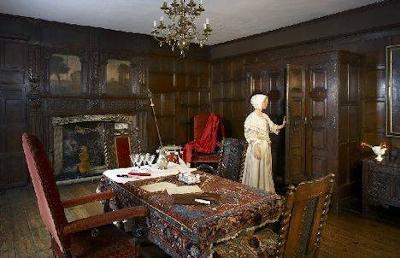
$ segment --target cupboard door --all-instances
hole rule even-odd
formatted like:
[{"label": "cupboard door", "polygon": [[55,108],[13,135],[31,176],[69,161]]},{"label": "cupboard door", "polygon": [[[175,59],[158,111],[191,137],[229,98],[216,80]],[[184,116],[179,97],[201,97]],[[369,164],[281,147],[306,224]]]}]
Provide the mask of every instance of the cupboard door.
[{"label": "cupboard door", "polygon": [[306,169],[310,174],[311,177],[316,178],[327,174],[328,166],[328,157],[329,153],[328,144],[328,101],[327,96],[328,90],[328,72],[326,66],[310,66],[308,74],[308,84],[309,86],[307,90],[306,101],[306,160]]},{"label": "cupboard door", "polygon": [[[285,113],[285,74],[284,69],[280,70],[270,70],[265,73],[265,91],[269,98],[269,104],[267,110],[267,112],[272,121],[277,124],[281,124],[283,120]],[[284,168],[285,142],[284,131],[277,135],[273,134],[270,134],[271,142],[272,161],[273,173],[275,182],[279,184],[283,183],[284,179]]]},{"label": "cupboard door", "polygon": [[25,64],[24,64],[26,48],[25,44],[5,41],[0,41],[0,188],[8,188],[14,186],[26,184],[28,179],[24,155],[21,143],[21,136],[26,130],[25,106],[24,71]]},{"label": "cupboard door", "polygon": [[[261,92],[269,97],[269,103],[266,112],[274,123],[281,124],[286,111],[285,106],[286,97],[285,70],[284,68],[270,67],[261,67],[263,68],[258,68],[247,73],[248,79],[248,87],[252,93],[257,92]],[[273,176],[276,184],[284,184],[285,162],[285,136],[283,132],[280,135],[270,134],[271,141],[272,167]],[[250,106],[247,111],[254,110]]]},{"label": "cupboard door", "polygon": [[306,84],[307,72],[305,67],[294,65],[287,65],[286,77],[286,88],[287,92],[286,97],[287,97],[286,104],[287,127],[285,131],[286,151],[286,164],[285,183],[296,183],[308,178],[308,173],[305,167],[306,162],[305,158],[305,125],[306,105],[305,101],[306,93]]}]

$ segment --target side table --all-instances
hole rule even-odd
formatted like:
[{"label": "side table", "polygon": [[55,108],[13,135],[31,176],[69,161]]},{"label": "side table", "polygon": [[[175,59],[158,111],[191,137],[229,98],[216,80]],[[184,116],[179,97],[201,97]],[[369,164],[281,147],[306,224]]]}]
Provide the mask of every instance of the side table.
[{"label": "side table", "polygon": [[363,159],[362,186],[362,195],[363,215],[369,215],[370,211],[370,205],[379,205],[387,208],[389,206],[400,207],[400,162],[391,161],[386,159],[381,162],[378,162],[373,159]]}]

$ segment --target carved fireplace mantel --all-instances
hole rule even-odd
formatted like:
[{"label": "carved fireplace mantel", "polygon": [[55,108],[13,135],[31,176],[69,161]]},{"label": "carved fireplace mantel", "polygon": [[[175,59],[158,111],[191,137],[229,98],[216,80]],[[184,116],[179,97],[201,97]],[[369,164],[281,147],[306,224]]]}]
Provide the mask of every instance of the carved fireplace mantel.
[{"label": "carved fireplace mantel", "polygon": [[[52,156],[55,175],[58,180],[71,179],[98,175],[107,169],[116,167],[116,158],[113,144],[115,136],[124,135],[129,136],[131,144],[131,149],[135,151],[140,151],[141,145],[140,135],[141,135],[136,115],[118,114],[104,114],[102,115],[87,115],[64,117],[52,117],[51,122],[53,134],[53,143],[51,147]],[[88,150],[86,154],[90,157],[90,173],[80,173],[78,166],[80,161],[81,149],[84,145]]]}]

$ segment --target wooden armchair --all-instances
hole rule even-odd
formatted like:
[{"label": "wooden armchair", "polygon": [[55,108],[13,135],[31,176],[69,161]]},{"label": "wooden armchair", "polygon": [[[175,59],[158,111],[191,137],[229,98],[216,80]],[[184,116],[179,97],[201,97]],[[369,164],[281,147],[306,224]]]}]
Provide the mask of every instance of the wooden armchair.
[{"label": "wooden armchair", "polygon": [[281,218],[281,227],[278,234],[267,228],[244,233],[240,236],[234,239],[215,247],[215,253],[214,257],[275,257],[317,257],[324,226],[326,222],[332,193],[334,184],[334,175],[330,174],[322,178],[307,182],[302,182],[296,187],[290,187],[287,194],[285,208]]},{"label": "wooden armchair", "polygon": [[51,236],[53,253],[55,257],[138,257],[138,251],[130,236],[112,225],[112,221],[118,221],[130,218],[141,217],[147,216],[148,212],[146,208],[141,206],[123,209],[70,222],[67,221],[65,214],[64,209],[91,202],[109,199],[114,197],[113,192],[106,192],[87,196],[62,202],[56,184],[53,171],[43,146],[36,137],[25,133],[22,137],[22,142],[25,155],[37,200],[39,210],[42,220]]},{"label": "wooden armchair", "polygon": [[221,149],[222,155],[219,160],[217,169],[207,164],[202,164],[197,167],[198,170],[202,170],[237,182],[241,182],[244,170],[244,165],[247,148],[247,143],[245,140],[233,138],[225,138],[222,142],[222,147]]}]

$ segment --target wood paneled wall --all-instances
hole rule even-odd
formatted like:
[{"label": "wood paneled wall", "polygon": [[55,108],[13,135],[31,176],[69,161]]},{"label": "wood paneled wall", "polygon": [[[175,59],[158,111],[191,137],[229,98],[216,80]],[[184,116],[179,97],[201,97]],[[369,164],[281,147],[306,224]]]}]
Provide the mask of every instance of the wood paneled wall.
[{"label": "wood paneled wall", "polygon": [[[330,51],[343,50],[357,54],[362,60],[355,65],[353,60],[344,60],[348,67],[336,68],[336,70],[341,71],[340,80],[348,83],[342,83],[338,89],[339,95],[340,138],[338,144],[338,155],[335,160],[335,166],[330,168],[337,168],[338,177],[335,197],[333,202],[335,211],[339,209],[347,198],[352,196],[361,197],[361,170],[360,142],[364,141],[374,145],[384,142],[396,147],[400,147],[400,138],[386,137],[386,46],[400,43],[400,26],[396,25],[388,28],[384,28],[361,33],[308,43],[304,43],[286,47],[282,47],[217,59],[212,60],[211,94],[213,110],[218,112],[227,120],[233,137],[243,138],[243,122],[246,116],[251,109],[248,104],[251,93],[255,90],[261,90],[267,93],[266,83],[261,80],[252,81],[249,75],[260,67],[284,67],[284,64],[301,65],[301,61]],[[275,162],[274,170],[275,182],[279,183],[283,173],[275,166],[279,164],[283,168],[284,154],[274,158]],[[366,150],[362,155],[369,155],[373,154]],[[359,92],[352,90],[360,88]],[[280,123],[279,118],[274,121]],[[273,151],[273,155],[277,153]]]},{"label": "wood paneled wall", "polygon": [[386,117],[385,109],[386,93],[386,50],[386,46],[400,43],[400,26],[395,26],[390,28],[362,33],[330,40],[322,40],[317,42],[301,44],[289,47],[285,47],[219,59],[212,60],[212,76],[211,93],[213,109],[223,115],[225,119],[230,120],[235,128],[231,129],[233,137],[243,137],[243,122],[246,114],[249,110],[248,99],[251,93],[252,87],[246,78],[245,67],[251,64],[264,63],[268,64],[285,63],[291,63],[292,59],[333,50],[346,50],[360,55],[363,59],[360,74],[361,89],[360,93],[361,101],[361,121],[358,121],[362,136],[362,140],[374,144],[384,141],[393,146],[400,147],[400,138],[386,137],[385,129]]},{"label": "wood paneled wall", "polygon": [[24,72],[26,62],[25,57],[27,50],[26,45],[16,42],[0,41],[0,188],[4,183],[11,186],[18,182],[26,181],[25,166],[23,162],[24,156],[20,142],[22,133],[26,130],[25,92],[25,70]]},{"label": "wood paneled wall", "polygon": [[[143,150],[153,151],[158,145],[154,121],[147,96],[147,87],[153,91],[155,103],[164,143],[173,144],[183,144],[189,140],[191,118],[195,113],[210,111],[209,54],[208,48],[192,48],[187,58],[181,59],[166,48],[160,48],[154,39],[148,35],[120,32],[97,28],[65,24],[9,15],[0,15],[0,189],[26,183],[28,179],[20,141],[22,132],[28,131],[39,136],[50,152],[52,143],[51,118],[55,116],[72,116],[84,114],[104,114],[109,113],[138,114],[140,126],[145,129],[140,140]],[[49,57],[54,53],[79,55],[84,66],[85,85],[86,91],[81,94],[72,96],[56,95],[51,92],[48,81]],[[105,65],[108,59],[130,60],[133,65],[133,84],[135,88],[131,94],[121,96],[111,95],[104,91],[105,73]]]},{"label": "wood paneled wall", "polygon": [[[162,138],[164,144],[183,144],[193,137],[193,115],[203,112],[209,112],[211,109],[210,101],[209,62],[207,59],[179,59],[168,56],[152,56],[149,66],[149,88],[154,92],[154,101]],[[149,146],[153,147],[158,146],[158,141],[156,137],[151,137]],[[148,128],[152,135],[156,134],[154,125]]]}]

